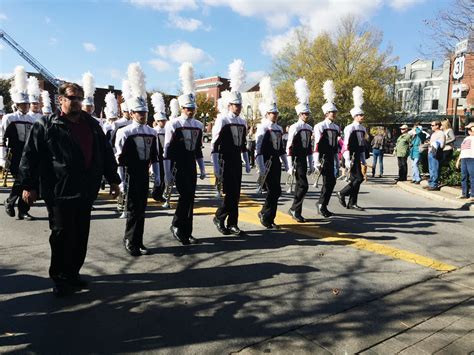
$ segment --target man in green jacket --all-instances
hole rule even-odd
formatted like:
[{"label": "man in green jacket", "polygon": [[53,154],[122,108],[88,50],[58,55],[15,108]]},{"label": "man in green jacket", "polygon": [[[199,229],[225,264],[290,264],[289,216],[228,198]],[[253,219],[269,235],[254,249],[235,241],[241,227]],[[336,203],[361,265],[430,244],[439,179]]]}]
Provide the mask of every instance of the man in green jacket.
[{"label": "man in green jacket", "polygon": [[400,127],[401,133],[397,140],[395,150],[395,155],[398,161],[399,173],[398,177],[396,181],[407,181],[407,158],[409,155],[409,149],[411,140],[411,136],[408,133],[408,126],[405,124]]}]

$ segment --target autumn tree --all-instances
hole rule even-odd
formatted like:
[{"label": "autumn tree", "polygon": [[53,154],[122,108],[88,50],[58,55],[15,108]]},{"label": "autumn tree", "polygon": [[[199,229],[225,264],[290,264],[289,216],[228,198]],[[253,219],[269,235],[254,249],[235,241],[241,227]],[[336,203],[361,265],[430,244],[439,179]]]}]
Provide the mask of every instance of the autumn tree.
[{"label": "autumn tree", "polygon": [[[325,32],[313,38],[309,35],[309,31],[301,30],[296,33],[296,40],[288,46],[275,58],[273,76],[277,83],[277,93],[279,105],[285,113],[290,111],[297,103],[293,83],[299,78],[306,78],[311,93],[310,104],[314,120],[319,121],[322,116],[321,106],[324,102],[322,88],[324,81],[330,79],[334,80],[337,94],[336,103],[339,110],[338,120],[343,126],[352,120],[349,111],[353,106],[352,91],[355,86],[361,86],[365,92],[364,96],[365,100],[364,107],[367,121],[380,122],[388,119],[389,115],[395,111],[395,100],[392,92],[396,78],[396,68],[393,64],[396,58],[392,57],[390,48],[383,51],[380,49],[382,34],[377,30],[364,27],[360,22],[353,17],[349,16],[342,19],[336,31],[332,34]],[[296,121],[296,112],[291,119],[284,117],[290,122],[281,122],[284,124]]]},{"label": "autumn tree", "polygon": [[4,106],[5,106],[4,111],[7,113],[12,112],[11,106],[13,103],[11,100],[10,93],[9,91],[11,87],[11,80],[4,79],[0,79],[0,96],[3,96]]},{"label": "autumn tree", "polygon": [[208,115],[206,119],[206,125],[214,121],[218,113],[213,100],[208,98],[205,94],[199,92],[196,96],[196,102],[197,108],[195,118],[201,121],[204,119],[204,115]]}]

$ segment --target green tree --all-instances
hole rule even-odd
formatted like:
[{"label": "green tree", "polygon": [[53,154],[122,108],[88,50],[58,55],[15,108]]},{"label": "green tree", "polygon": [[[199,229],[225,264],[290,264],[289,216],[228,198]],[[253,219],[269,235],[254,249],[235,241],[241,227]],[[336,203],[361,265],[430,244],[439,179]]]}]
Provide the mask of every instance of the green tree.
[{"label": "green tree", "polygon": [[292,109],[297,103],[294,90],[294,82],[302,76],[306,79],[311,93],[310,104],[314,120],[319,121],[322,116],[321,106],[324,102],[322,87],[325,80],[332,79],[335,84],[337,94],[336,103],[339,110],[338,120],[343,126],[352,121],[349,111],[353,106],[352,91],[355,86],[361,86],[365,91],[364,96],[365,102],[363,106],[366,116],[366,120],[370,122],[384,122],[395,110],[395,100],[392,92],[397,73],[393,63],[396,59],[391,54],[391,47],[381,52],[380,47],[382,35],[379,31],[365,27],[353,17],[349,16],[342,19],[334,34],[322,33],[313,39],[305,29],[296,32],[296,41],[288,46],[275,58],[273,76],[277,83],[276,89],[279,105],[282,111]]},{"label": "green tree", "polygon": [[196,102],[197,108],[195,118],[201,121],[204,119],[204,115],[208,115],[206,119],[206,125],[212,122],[216,119],[218,111],[214,105],[214,100],[210,99],[203,93],[198,93],[196,96]]},{"label": "green tree", "polygon": [[3,96],[4,106],[5,106],[4,111],[7,113],[13,112],[12,111],[11,107],[13,103],[11,100],[10,92],[9,92],[11,85],[11,80],[4,79],[0,79],[0,95]]}]

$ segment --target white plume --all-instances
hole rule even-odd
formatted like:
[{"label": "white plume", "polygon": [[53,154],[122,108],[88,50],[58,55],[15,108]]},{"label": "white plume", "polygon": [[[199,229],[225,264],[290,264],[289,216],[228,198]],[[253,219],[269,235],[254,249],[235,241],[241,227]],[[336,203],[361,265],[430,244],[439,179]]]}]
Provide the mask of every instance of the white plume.
[{"label": "white plume", "polygon": [[34,96],[39,98],[41,91],[39,87],[39,83],[37,78],[33,76],[30,76],[28,79],[28,85],[27,89],[28,91],[28,95]]},{"label": "white plume", "polygon": [[296,81],[294,85],[296,94],[296,96],[300,104],[308,104],[309,100],[310,92],[308,88],[307,81],[303,78],[301,78]]},{"label": "white plume", "polygon": [[262,100],[267,103],[272,103],[276,102],[276,96],[272,86],[271,79],[269,76],[265,76],[265,77],[261,79],[259,86],[260,86],[260,91],[262,95]]},{"label": "white plume", "polygon": [[42,92],[41,90],[41,98],[43,106],[43,107],[47,107],[51,108],[51,101],[49,93],[47,90],[43,90]]},{"label": "white plume", "polygon": [[137,62],[135,63],[131,63],[128,67],[128,78],[131,89],[132,97],[141,97],[146,99],[147,95],[146,96],[145,75],[139,63]]},{"label": "white plume", "polygon": [[266,117],[266,106],[264,102],[260,102],[258,107],[261,115],[262,119]]},{"label": "white plume", "polygon": [[155,113],[156,112],[159,112],[166,113],[166,111],[165,102],[162,94],[157,92],[151,96],[151,102],[154,108]]},{"label": "white plume", "polygon": [[363,98],[364,91],[361,87],[357,86],[353,88],[353,95],[354,107],[361,108],[364,102],[364,96]]},{"label": "white plume", "polygon": [[235,59],[229,66],[229,75],[230,81],[231,91],[235,92],[236,91],[240,92],[242,87],[245,83],[246,73],[244,66],[244,62],[239,59]]},{"label": "white plume", "polygon": [[334,103],[334,102],[336,95],[334,84],[335,83],[331,80],[328,80],[324,82],[323,87],[323,94],[325,99],[327,103]]},{"label": "white plume", "polygon": [[82,81],[84,93],[84,97],[93,97],[95,92],[95,82],[94,77],[91,72],[85,72],[82,77]]},{"label": "white plume", "polygon": [[133,97],[132,96],[131,88],[129,80],[125,79],[123,79],[122,82],[122,98],[125,102],[126,101]]},{"label": "white plume", "polygon": [[110,92],[108,92],[105,97],[105,101],[106,105],[105,109],[106,115],[110,117],[111,116],[116,116],[118,112],[118,104],[114,93]]},{"label": "white plume", "polygon": [[181,81],[183,94],[195,94],[194,72],[194,71],[192,63],[188,62],[184,62],[180,67],[179,72],[179,77]]},{"label": "white plume", "polygon": [[20,92],[27,93],[27,84],[28,86],[27,75],[25,69],[23,66],[16,66],[14,72],[14,79],[10,92],[18,93]]},{"label": "white plume", "polygon": [[3,96],[0,95],[0,111],[3,111],[4,109],[4,101]]},{"label": "white plume", "polygon": [[178,100],[175,98],[173,98],[170,102],[170,106],[171,116],[172,118],[177,117],[180,115],[180,109]]}]

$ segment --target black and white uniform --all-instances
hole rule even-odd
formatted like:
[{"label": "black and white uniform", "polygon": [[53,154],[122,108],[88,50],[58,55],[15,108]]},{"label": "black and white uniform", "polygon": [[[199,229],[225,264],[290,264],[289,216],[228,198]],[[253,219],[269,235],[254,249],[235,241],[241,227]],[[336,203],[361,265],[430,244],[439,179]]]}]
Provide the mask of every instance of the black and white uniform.
[{"label": "black and white uniform", "polygon": [[164,148],[165,134],[165,127],[161,128],[157,125],[154,129],[157,133],[157,142],[158,158],[160,169],[160,185],[156,186],[154,192],[154,196],[155,194],[160,197],[163,197],[163,195],[165,187],[164,170],[163,159]]},{"label": "black and white uniform", "polygon": [[108,121],[108,120],[103,124],[102,129],[105,135],[106,135],[107,141],[111,143],[111,137],[114,127],[114,121]]},{"label": "black and white uniform", "polygon": [[338,138],[340,135],[340,127],[334,123],[329,119],[326,118],[325,120],[315,125],[314,130],[314,153],[313,155],[315,167],[320,170],[323,178],[323,182],[319,199],[318,204],[322,205],[325,209],[329,203],[332,194],[336,183],[336,166],[338,166]]},{"label": "black and white uniform", "polygon": [[2,137],[2,145],[5,150],[5,154],[9,148],[12,155],[11,157],[10,172],[15,180],[10,194],[6,201],[9,205],[13,206],[18,198],[18,209],[20,214],[24,214],[28,212],[30,208],[28,204],[24,202],[21,197],[22,193],[22,188],[17,179],[18,170],[25,143],[35,119],[28,114],[23,114],[19,111],[3,116],[0,136]]},{"label": "black and white uniform", "polygon": [[127,207],[128,211],[125,234],[125,238],[129,240],[132,246],[139,247],[143,245],[143,239],[145,212],[148,196],[149,174],[149,167],[152,166],[155,177],[155,184],[159,184],[159,170],[156,131],[147,125],[134,121],[128,125],[117,133],[116,142],[116,157],[119,164],[119,173],[123,182],[125,178],[124,168],[126,167],[129,178]]},{"label": "black and white uniform", "polygon": [[288,138],[286,151],[289,158],[289,170],[290,174],[295,169],[295,177],[296,183],[293,201],[291,208],[297,216],[301,216],[303,201],[308,190],[308,185],[307,174],[308,168],[312,169],[313,165],[313,161],[311,143],[312,131],[312,127],[300,119],[289,127]]},{"label": "black and white uniform", "polygon": [[220,174],[219,158],[222,158],[224,163],[223,180],[223,191],[225,195],[221,205],[217,210],[215,214],[216,218],[221,221],[227,220],[227,226],[237,226],[238,222],[238,208],[240,197],[242,174],[242,158],[245,162],[247,171],[250,170],[249,162],[246,144],[247,124],[244,119],[232,113],[228,114],[217,119],[212,131],[212,150],[211,155],[216,176]]},{"label": "black and white uniform", "polygon": [[360,187],[364,179],[361,169],[361,164],[366,164],[365,155],[365,141],[366,129],[360,124],[354,121],[353,123],[345,127],[344,132],[344,144],[345,150],[343,153],[346,168],[350,168],[350,181],[339,193],[344,197],[349,196],[348,206],[357,205],[358,195]]},{"label": "black and white uniform", "polygon": [[36,113],[31,111],[30,111],[29,110],[28,115],[32,117],[33,121],[34,122],[35,122],[43,116],[43,114],[41,113]]},{"label": "black and white uniform", "polygon": [[269,119],[265,118],[257,128],[256,137],[256,160],[260,175],[264,174],[266,162],[271,159],[272,163],[268,174],[265,183],[268,192],[266,198],[265,202],[261,210],[262,219],[268,224],[272,224],[276,215],[278,200],[281,194],[281,165],[280,158],[283,163],[286,171],[288,171],[288,165],[287,158],[282,139],[283,133],[282,127],[275,123],[272,123]]},{"label": "black and white uniform", "polygon": [[115,150],[116,141],[116,137],[117,133],[120,129],[122,129],[132,123],[132,121],[131,119],[129,120],[125,118],[121,118],[114,122],[113,123],[112,127],[112,131],[110,134],[110,141],[112,145],[112,146]]},{"label": "black and white uniform", "polygon": [[201,175],[205,172],[202,150],[202,140],[203,124],[195,119],[182,115],[167,123],[165,127],[164,161],[165,175],[165,179],[167,182],[171,181],[171,161],[176,168],[176,178],[175,182],[179,197],[172,224],[172,226],[178,229],[178,235],[184,238],[189,238],[192,234],[193,214],[194,202],[197,179],[196,161],[200,167]]}]

